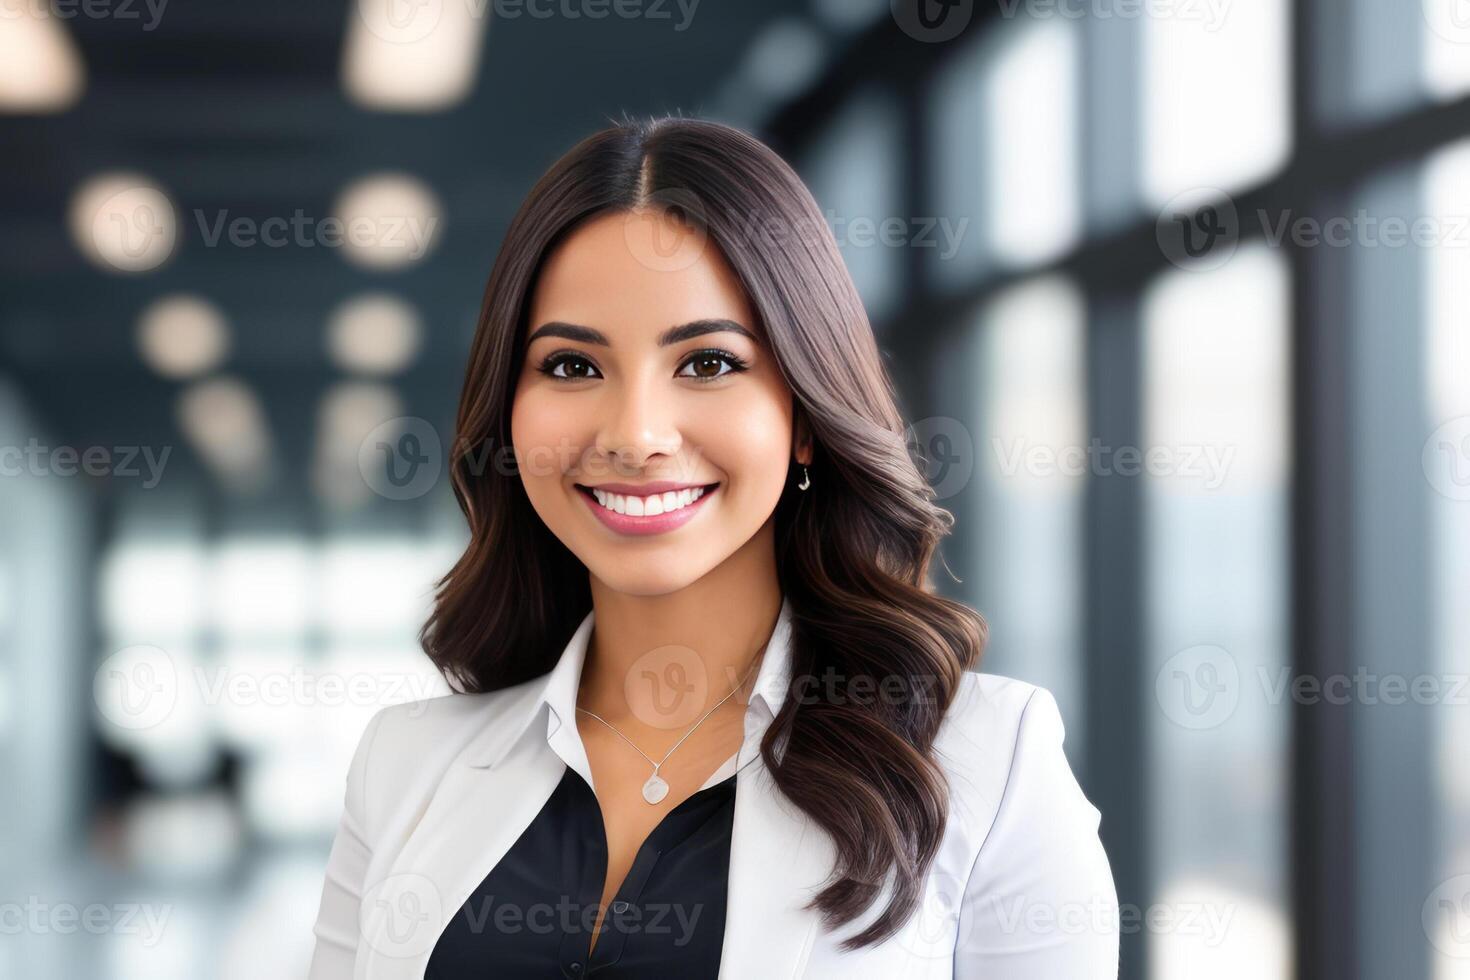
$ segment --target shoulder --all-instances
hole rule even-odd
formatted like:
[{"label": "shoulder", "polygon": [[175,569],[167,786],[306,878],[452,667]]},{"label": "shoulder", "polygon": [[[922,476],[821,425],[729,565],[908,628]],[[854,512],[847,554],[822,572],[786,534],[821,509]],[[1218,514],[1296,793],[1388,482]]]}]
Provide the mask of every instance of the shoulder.
[{"label": "shoulder", "polygon": [[1117,898],[1109,862],[1099,836],[1101,814],[1082,792],[1064,753],[1065,728],[1054,697],[1045,688],[996,675],[968,675],[942,726],[935,748],[951,784],[951,828],[964,853],[963,887],[965,916],[962,954],[991,973],[1023,960],[1038,970],[1032,975],[1115,976],[1117,959]]},{"label": "shoulder", "polygon": [[946,715],[944,727],[952,731],[969,735],[1015,731],[1031,704],[1038,697],[1055,711],[1055,703],[1047,689],[1030,683],[1005,676],[967,671],[963,676],[955,697]]},{"label": "shoulder", "polygon": [[1052,745],[1059,751],[1065,732],[1054,697],[1044,688],[1022,681],[997,675],[966,672],[936,738],[936,755],[959,793],[972,792],[983,798],[998,803],[1014,774],[1016,764],[1028,764],[1036,753],[1019,751],[1028,743]]},{"label": "shoulder", "polygon": [[983,842],[1007,813],[1037,807],[1071,806],[1077,825],[1095,833],[1101,815],[1084,796],[1072,772],[1064,750],[1065,728],[1055,700],[1047,689],[1012,678],[967,672],[935,741],[936,756],[949,779],[955,812]]},{"label": "shoulder", "polygon": [[369,724],[369,732],[375,725],[378,730],[374,741],[382,743],[376,754],[405,754],[415,758],[425,751],[456,754],[464,748],[481,748],[500,737],[518,732],[517,723],[523,721],[545,682],[544,677],[538,677],[513,686],[491,692],[474,694],[454,693],[391,705],[380,710]]},{"label": "shoulder", "polygon": [[379,727],[379,737],[398,743],[454,741],[456,735],[476,732],[508,723],[514,706],[533,681],[521,685],[483,694],[453,693],[386,706],[378,711],[368,725]]},{"label": "shoulder", "polygon": [[538,678],[494,692],[475,694],[454,693],[390,705],[377,710],[364,728],[349,768],[349,800],[354,793],[364,810],[372,813],[384,798],[400,795],[422,784],[428,790],[461,754],[474,762],[519,733],[537,689]]}]

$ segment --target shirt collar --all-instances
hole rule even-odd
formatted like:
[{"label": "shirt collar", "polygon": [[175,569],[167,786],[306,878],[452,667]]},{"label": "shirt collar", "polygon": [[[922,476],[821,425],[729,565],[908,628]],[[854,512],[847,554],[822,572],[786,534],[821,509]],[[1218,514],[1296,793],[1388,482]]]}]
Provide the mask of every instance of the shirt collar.
[{"label": "shirt collar", "polygon": [[[546,709],[548,739],[563,724],[574,723],[577,692],[594,622],[594,613],[589,611],[568,642],[552,671],[528,683],[525,694],[505,707],[505,712],[515,715],[504,726],[492,723],[483,731],[470,755],[469,764],[480,767],[497,765]],[[792,613],[789,600],[784,598],[756,678],[749,707],[760,705],[768,714],[767,721],[779,713],[788,691],[791,674]]]}]

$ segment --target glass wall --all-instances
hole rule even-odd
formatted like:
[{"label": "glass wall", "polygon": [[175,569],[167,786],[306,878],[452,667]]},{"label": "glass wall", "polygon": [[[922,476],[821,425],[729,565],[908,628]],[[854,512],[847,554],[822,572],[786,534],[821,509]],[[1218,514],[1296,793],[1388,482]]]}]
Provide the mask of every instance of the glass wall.
[{"label": "glass wall", "polygon": [[[1080,292],[1064,279],[1046,278],[1018,285],[987,304],[975,326],[978,351],[966,362],[972,373],[973,408],[966,418],[974,421],[977,452],[976,519],[967,529],[980,559],[973,590],[991,628],[983,669],[1042,685],[1053,692],[1070,732],[1086,730],[1079,655],[1082,621],[1080,568],[1082,496],[1087,478],[1084,391],[1081,357],[1085,315]],[[1066,746],[1074,767],[1085,766],[1087,745],[1082,737],[1071,737]]]},{"label": "glass wall", "polygon": [[1255,245],[1219,268],[1203,272],[1171,270],[1152,282],[1143,303],[1144,410],[1146,461],[1147,609],[1149,660],[1159,710],[1148,715],[1157,902],[1177,914],[1178,929],[1159,929],[1150,973],[1157,978],[1287,977],[1291,964],[1286,845],[1289,717],[1281,697],[1289,676],[1288,623],[1288,273],[1281,255]]},{"label": "glass wall", "polygon": [[[847,79],[885,80],[909,113],[902,215],[957,229],[952,248],[909,255],[914,275],[904,303],[883,308],[881,339],[896,365],[924,365],[904,392],[926,449],[941,431],[966,477],[936,489],[958,520],[941,585],[985,613],[992,633],[983,669],[1030,680],[1056,692],[1067,724],[1067,751],[1096,803],[1124,907],[1122,977],[1470,977],[1470,744],[1464,679],[1470,674],[1470,316],[1470,148],[1463,140],[1470,43],[1462,4],[1263,0],[1249,4],[1013,5],[980,9],[957,38],[900,53],[835,67],[817,111],[850,121]],[[822,142],[827,131],[794,112],[783,131],[796,147]]]},{"label": "glass wall", "polygon": [[[1432,877],[1435,883],[1423,910],[1426,932],[1435,951],[1435,980],[1463,980],[1470,975],[1470,819],[1470,766],[1465,746],[1470,746],[1470,327],[1470,235],[1447,247],[1433,249],[1427,259],[1424,405],[1426,437],[1422,450],[1430,529],[1431,676],[1441,696],[1432,720],[1432,784],[1438,817],[1435,834]],[[1427,214],[1441,216],[1447,228],[1470,222],[1470,142],[1459,142],[1433,155],[1425,168],[1423,192]]]}]

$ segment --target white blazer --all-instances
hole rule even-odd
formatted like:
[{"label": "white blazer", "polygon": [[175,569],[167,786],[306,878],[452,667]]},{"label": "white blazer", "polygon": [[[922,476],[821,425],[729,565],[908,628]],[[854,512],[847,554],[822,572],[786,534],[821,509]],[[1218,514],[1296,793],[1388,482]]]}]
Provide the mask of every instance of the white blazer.
[{"label": "white blazer", "polygon": [[[759,754],[760,737],[784,700],[790,677],[790,608],[784,602],[747,708],[744,745],[706,785],[738,771],[720,977],[738,980],[785,978],[1019,980],[1098,980],[1117,977],[1119,924],[1114,883],[1097,831],[1099,815],[1080,790],[1063,753],[1063,724],[1048,691],[1013,679],[968,673],[936,739],[936,753],[950,785],[949,817],[938,854],[926,879],[923,904],[901,931],[879,945],[843,953],[837,943],[877,914],[887,893],[859,921],[833,934],[804,906],[830,874],[834,850],[825,834],[777,792]],[[348,769],[344,810],[329,860],[317,921],[310,980],[394,980],[423,977],[433,946],[444,927],[537,815],[569,765],[592,782],[572,710],[594,619],[589,612],[550,673],[514,687],[481,695],[454,694],[384,708],[369,721]]]}]

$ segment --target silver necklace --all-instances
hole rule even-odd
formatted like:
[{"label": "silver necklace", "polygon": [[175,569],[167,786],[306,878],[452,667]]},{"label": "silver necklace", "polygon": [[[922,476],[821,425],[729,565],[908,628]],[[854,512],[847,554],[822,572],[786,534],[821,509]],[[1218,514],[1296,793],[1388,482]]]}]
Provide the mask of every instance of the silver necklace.
[{"label": "silver necklace", "polygon": [[711,714],[725,703],[742,687],[749,678],[760,658],[756,658],[747,670],[746,674],[736,686],[702,715],[694,724],[665,754],[661,760],[655,761],[645,753],[630,739],[610,723],[595,713],[585,708],[577,707],[577,711],[587,714],[607,727],[647,760],[654,769],[642,788],[642,796],[649,805],[657,805],[666,797],[669,787],[667,783],[659,774],[660,769],[683,743]]}]

